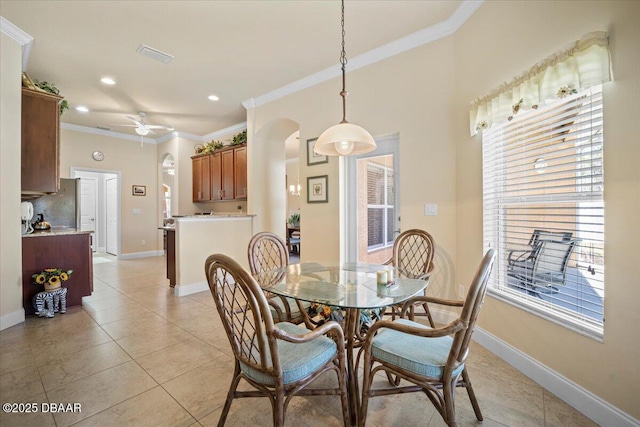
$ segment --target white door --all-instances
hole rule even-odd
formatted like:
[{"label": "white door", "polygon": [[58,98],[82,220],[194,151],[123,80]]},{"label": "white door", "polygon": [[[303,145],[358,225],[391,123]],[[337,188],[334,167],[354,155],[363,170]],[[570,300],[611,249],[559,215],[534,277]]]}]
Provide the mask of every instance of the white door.
[{"label": "white door", "polygon": [[92,250],[95,251],[97,246],[97,204],[98,182],[97,178],[82,178],[81,179],[81,196],[80,200],[81,206],[81,231],[92,231],[91,237],[91,242]]},{"label": "white door", "polygon": [[118,219],[117,212],[118,214],[117,191],[117,178],[114,177],[106,180],[106,252],[113,255],[117,255]]},{"label": "white door", "polygon": [[346,249],[347,261],[366,262],[380,264],[391,258],[393,243],[400,230],[400,219],[399,204],[396,190],[399,180],[399,162],[398,137],[397,135],[382,139],[376,139],[377,147],[375,151],[357,156],[351,156],[346,159],[345,169],[346,175],[346,230],[347,234]]}]

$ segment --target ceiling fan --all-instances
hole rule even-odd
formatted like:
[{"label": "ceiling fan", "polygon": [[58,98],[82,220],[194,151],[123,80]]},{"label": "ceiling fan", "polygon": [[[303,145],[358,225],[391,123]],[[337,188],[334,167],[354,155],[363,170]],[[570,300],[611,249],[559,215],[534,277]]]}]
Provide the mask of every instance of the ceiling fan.
[{"label": "ceiling fan", "polygon": [[143,142],[143,137],[149,134],[155,134],[154,129],[172,130],[174,129],[166,126],[156,125],[150,125],[145,122],[146,114],[145,112],[139,112],[138,114],[139,118],[127,115],[126,117],[131,120],[135,124],[115,124],[111,126],[129,127],[133,127],[136,133],[141,136],[141,145]]}]

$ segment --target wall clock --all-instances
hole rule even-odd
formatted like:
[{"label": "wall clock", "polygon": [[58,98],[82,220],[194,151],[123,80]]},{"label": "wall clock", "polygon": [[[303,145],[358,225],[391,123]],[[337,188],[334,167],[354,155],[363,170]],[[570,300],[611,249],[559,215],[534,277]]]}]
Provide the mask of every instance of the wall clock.
[{"label": "wall clock", "polygon": [[92,154],[93,159],[96,161],[101,161],[104,159],[104,155],[103,152],[99,151],[94,151]]}]

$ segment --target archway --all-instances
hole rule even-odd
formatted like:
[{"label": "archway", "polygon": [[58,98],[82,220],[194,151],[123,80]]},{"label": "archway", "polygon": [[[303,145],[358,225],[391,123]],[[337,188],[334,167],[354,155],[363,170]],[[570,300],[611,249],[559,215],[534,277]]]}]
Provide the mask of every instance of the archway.
[{"label": "archway", "polygon": [[248,150],[249,154],[248,165],[248,177],[250,193],[248,199],[248,211],[256,215],[254,222],[254,232],[265,231],[273,232],[284,238],[287,214],[286,207],[286,184],[285,177],[286,173],[285,140],[293,133],[299,129],[299,123],[289,119],[276,119],[266,124],[249,136]]}]

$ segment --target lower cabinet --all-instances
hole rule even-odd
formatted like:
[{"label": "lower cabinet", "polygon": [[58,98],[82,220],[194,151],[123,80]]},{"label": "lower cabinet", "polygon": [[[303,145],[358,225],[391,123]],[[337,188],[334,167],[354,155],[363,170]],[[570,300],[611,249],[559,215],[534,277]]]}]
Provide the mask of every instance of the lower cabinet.
[{"label": "lower cabinet", "polygon": [[79,233],[77,234],[64,234],[56,235],[44,234],[40,235],[34,234],[22,238],[23,307],[26,315],[35,313],[32,302],[33,296],[44,290],[43,285],[37,285],[33,283],[32,275],[40,272],[46,268],[60,268],[64,270],[74,270],[68,281],[62,282],[62,286],[67,288],[67,307],[82,306],[82,297],[91,295],[93,288],[91,237],[90,233]]}]

